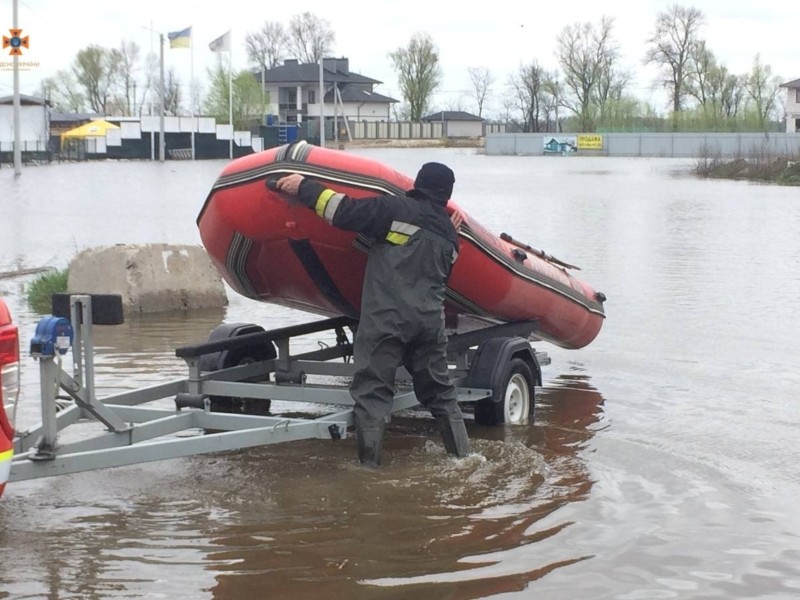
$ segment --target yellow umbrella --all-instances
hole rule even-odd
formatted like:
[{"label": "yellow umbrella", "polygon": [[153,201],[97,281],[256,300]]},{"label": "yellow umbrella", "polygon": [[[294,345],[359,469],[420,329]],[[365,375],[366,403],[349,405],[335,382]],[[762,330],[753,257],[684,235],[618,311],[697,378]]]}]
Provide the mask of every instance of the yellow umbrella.
[{"label": "yellow umbrella", "polygon": [[61,143],[62,149],[65,142],[70,139],[84,139],[88,137],[104,137],[109,129],[119,129],[118,126],[103,120],[94,120],[72,129],[61,134]]}]

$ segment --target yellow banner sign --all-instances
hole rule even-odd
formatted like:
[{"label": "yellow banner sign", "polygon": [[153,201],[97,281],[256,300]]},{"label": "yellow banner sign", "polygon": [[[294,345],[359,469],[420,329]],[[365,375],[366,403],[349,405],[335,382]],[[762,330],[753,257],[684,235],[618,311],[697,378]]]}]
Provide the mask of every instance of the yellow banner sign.
[{"label": "yellow banner sign", "polygon": [[579,150],[602,150],[603,146],[603,142],[602,135],[577,135],[577,146]]}]

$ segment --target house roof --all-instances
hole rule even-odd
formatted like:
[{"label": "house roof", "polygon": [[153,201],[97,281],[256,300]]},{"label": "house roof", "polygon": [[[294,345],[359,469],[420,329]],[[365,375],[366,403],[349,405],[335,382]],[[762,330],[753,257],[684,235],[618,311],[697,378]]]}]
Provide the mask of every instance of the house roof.
[{"label": "house roof", "polygon": [[50,123],[73,123],[81,121],[89,121],[95,119],[102,118],[103,115],[100,115],[96,113],[74,113],[52,112],[50,116]]},{"label": "house roof", "polygon": [[800,88],[800,79],[795,79],[797,80],[790,81],[786,83],[781,84],[779,87],[792,88]]},{"label": "house roof", "polygon": [[[371,103],[395,103],[400,101],[369,90],[361,86],[345,86],[339,89],[341,96],[342,102]],[[329,91],[325,96],[323,101],[333,103],[333,91]]]},{"label": "house roof", "polygon": [[483,122],[482,118],[463,111],[441,111],[430,115],[422,117],[422,121],[476,121]]},{"label": "house roof", "polygon": [[[20,105],[37,105],[41,106],[46,105],[50,105],[49,101],[43,98],[21,94],[20,95]],[[11,96],[6,96],[0,97],[0,104],[12,104],[14,96],[10,95]]]},{"label": "house roof", "polygon": [[[260,82],[263,75],[265,83],[297,84],[318,83],[320,78],[320,68],[318,63],[300,64],[297,59],[286,59],[284,64],[264,71],[262,75],[260,70],[252,72]],[[323,59],[323,80],[327,82],[366,84],[379,84],[383,82],[349,71],[349,58],[337,58],[335,59]]]}]

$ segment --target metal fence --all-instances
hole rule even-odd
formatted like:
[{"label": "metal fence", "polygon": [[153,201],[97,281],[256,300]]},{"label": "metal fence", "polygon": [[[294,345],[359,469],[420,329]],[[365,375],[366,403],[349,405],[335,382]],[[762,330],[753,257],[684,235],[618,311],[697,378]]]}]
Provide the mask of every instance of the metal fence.
[{"label": "metal fence", "polygon": [[[51,158],[51,148],[49,148],[47,142],[40,140],[26,140],[21,142],[21,159],[23,163],[43,163],[50,162]],[[14,142],[0,141],[0,165],[5,163],[10,164],[14,164]]]},{"label": "metal fence", "polygon": [[[800,133],[609,133],[599,134],[487,133],[485,140],[485,155],[542,155],[552,153],[545,150],[550,141],[576,138],[576,153],[586,155],[687,158],[710,157],[730,158],[763,155],[800,156]],[[584,135],[593,139],[592,149],[581,149],[580,138]]]}]

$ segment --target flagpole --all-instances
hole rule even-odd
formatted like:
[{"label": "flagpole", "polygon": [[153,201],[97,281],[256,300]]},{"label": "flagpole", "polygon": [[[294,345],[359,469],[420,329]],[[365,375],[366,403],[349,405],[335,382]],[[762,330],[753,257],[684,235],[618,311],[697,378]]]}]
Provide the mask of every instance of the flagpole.
[{"label": "flagpole", "polygon": [[232,76],[232,34],[229,30],[229,36],[228,40],[229,46],[229,121],[231,128],[231,133],[229,143],[229,159],[233,160],[233,138],[234,134],[233,113],[233,99]]}]

